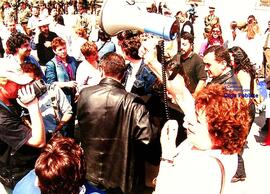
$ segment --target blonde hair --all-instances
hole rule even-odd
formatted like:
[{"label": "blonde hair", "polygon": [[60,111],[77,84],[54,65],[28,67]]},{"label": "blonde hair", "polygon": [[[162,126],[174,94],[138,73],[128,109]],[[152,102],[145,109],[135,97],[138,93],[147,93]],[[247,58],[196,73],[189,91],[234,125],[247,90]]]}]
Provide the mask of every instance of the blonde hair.
[{"label": "blonde hair", "polygon": [[74,32],[77,34],[81,34],[79,36],[83,38],[87,39],[87,33],[85,29],[85,28],[78,26],[79,27],[75,27]]}]

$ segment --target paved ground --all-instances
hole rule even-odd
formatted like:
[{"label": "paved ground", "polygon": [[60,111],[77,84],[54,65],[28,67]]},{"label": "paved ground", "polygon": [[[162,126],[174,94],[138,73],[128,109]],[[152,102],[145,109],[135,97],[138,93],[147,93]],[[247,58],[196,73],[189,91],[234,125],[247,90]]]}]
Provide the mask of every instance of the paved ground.
[{"label": "paved ground", "polygon": [[243,156],[245,163],[247,177],[246,181],[234,183],[232,190],[229,194],[270,194],[270,184],[269,180],[270,172],[270,146],[261,146],[259,143],[263,141],[266,131],[261,131],[261,127],[263,126],[265,122],[264,113],[260,113],[262,114],[257,114],[248,138],[248,148],[245,149]]}]

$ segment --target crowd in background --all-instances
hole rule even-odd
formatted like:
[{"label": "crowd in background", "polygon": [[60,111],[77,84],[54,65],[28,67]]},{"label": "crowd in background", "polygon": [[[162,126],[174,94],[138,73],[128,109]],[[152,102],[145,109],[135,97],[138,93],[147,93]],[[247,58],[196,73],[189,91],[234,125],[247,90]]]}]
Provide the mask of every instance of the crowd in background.
[{"label": "crowd in background", "polygon": [[[215,13],[215,6],[209,5],[209,15],[201,16],[196,13],[197,4],[191,4],[190,10],[180,10],[174,15],[166,4],[152,2],[146,5],[145,12],[161,14],[165,17],[173,17],[180,23],[180,29],[175,40],[164,40],[164,56],[155,50],[160,38],[156,36],[135,30],[122,31],[112,38],[98,26],[101,6],[97,4],[89,4],[85,1],[77,1],[46,3],[42,0],[30,2],[22,0],[17,4],[2,0],[0,35],[0,109],[0,143],[1,193],[75,193],[139,194],[152,192],[157,194],[174,193],[229,193],[230,184],[247,179],[242,156],[247,137],[255,117],[266,105],[266,126],[268,133],[262,146],[270,146],[270,119],[269,92],[266,88],[270,69],[270,20],[267,29],[261,29],[254,15],[250,14],[244,24],[232,20],[230,26],[221,26],[219,17]],[[196,17],[204,17],[204,38],[199,45],[195,45]],[[162,76],[168,72],[167,91],[165,91]],[[198,186],[193,188],[189,187],[191,181]],[[229,32],[230,36],[224,36],[224,31]],[[200,164],[196,163],[196,158],[200,158]],[[205,181],[205,176],[211,177]],[[159,58],[164,57],[163,63]]]}]

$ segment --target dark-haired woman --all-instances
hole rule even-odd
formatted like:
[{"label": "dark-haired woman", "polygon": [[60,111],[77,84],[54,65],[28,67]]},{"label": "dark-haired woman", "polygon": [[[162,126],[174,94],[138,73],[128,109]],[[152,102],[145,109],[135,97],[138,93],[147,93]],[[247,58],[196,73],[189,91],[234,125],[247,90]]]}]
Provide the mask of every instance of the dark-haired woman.
[{"label": "dark-haired woman", "polygon": [[[239,97],[244,98],[247,102],[249,106],[249,112],[251,120],[249,129],[250,131],[250,129],[255,117],[255,106],[254,102],[255,98],[255,93],[256,85],[254,84],[255,74],[256,74],[254,65],[251,63],[249,58],[245,51],[240,47],[236,46],[235,46],[231,48],[230,47],[229,52],[231,57],[232,67],[240,82],[243,90],[243,96],[239,96]],[[245,180],[246,176],[244,164],[244,161],[242,157],[243,151],[245,149],[241,149],[243,150],[238,154],[238,168],[236,173],[232,179],[232,182],[243,181]]]}]

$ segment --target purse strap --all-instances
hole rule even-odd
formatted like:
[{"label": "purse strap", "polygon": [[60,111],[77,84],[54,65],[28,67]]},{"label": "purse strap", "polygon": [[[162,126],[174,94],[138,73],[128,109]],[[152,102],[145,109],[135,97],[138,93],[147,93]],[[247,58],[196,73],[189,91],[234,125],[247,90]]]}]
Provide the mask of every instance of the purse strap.
[{"label": "purse strap", "polygon": [[224,190],[225,180],[225,171],[224,166],[220,160],[221,159],[215,158],[217,157],[212,156],[217,162],[220,168],[222,177],[221,178],[221,185],[220,192],[218,193],[222,194]]},{"label": "purse strap", "polygon": [[106,40],[98,50],[98,52],[104,47],[107,42]]},{"label": "purse strap", "polygon": [[12,113],[11,109],[4,103],[0,100],[0,105],[7,110]]}]

